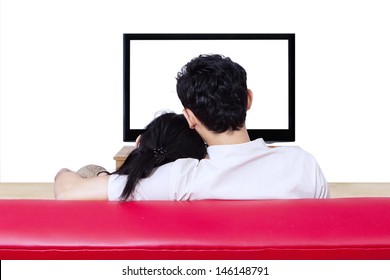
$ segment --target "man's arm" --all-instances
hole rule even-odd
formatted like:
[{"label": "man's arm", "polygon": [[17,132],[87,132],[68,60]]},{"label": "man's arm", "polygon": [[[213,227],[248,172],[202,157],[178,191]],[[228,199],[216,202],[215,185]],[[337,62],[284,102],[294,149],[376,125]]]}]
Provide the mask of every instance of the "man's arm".
[{"label": "man's arm", "polygon": [[78,174],[68,169],[61,169],[57,174],[55,178],[54,187],[55,198],[58,200],[108,200],[108,184],[109,176],[100,176],[88,178],[83,178]]},{"label": "man's arm", "polygon": [[315,198],[330,198],[330,193],[328,184],[326,179],[321,169],[317,163],[316,168],[316,188],[317,188],[316,192],[317,194]]}]

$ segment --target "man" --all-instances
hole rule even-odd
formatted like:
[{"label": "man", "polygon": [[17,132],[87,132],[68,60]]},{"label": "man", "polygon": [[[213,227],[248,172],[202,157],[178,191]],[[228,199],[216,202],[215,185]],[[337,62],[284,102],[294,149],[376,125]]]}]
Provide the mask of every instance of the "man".
[{"label": "man", "polygon": [[[177,92],[184,108],[183,112],[191,129],[195,129],[208,145],[208,157],[202,160],[192,159],[180,159],[157,168],[155,174],[139,182],[131,200],[189,200],[212,199],[276,199],[299,198],[329,198],[329,192],[326,180],[314,157],[298,147],[283,147],[269,148],[262,139],[251,141],[245,125],[246,111],[251,108],[253,95],[246,85],[246,72],[240,65],[221,55],[202,55],[188,62],[177,76]],[[91,178],[87,180],[78,178],[77,174],[67,171],[59,174],[56,192],[57,198],[72,199],[102,199],[117,200],[122,192],[126,176],[118,176],[114,175]]]}]

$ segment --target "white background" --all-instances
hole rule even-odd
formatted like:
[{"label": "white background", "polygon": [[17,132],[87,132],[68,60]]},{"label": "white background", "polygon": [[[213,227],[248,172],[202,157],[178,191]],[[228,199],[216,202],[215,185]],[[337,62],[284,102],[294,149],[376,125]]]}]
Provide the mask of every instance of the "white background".
[{"label": "white background", "polygon": [[308,1],[189,1],[65,0],[1,0],[0,29],[0,182],[50,182],[61,167],[76,169],[85,164],[94,163],[102,165],[110,169],[114,168],[113,156],[123,146],[122,135],[122,33],[191,33],[296,33],[296,144],[314,154],[330,182],[390,182],[389,161],[390,152],[389,111],[390,75],[390,19],[387,1]]},{"label": "white background", "polygon": [[[65,280],[72,279],[90,279],[103,280],[110,279],[114,280],[121,279],[140,279],[144,280],[167,279],[173,280],[178,279],[233,279],[246,279],[250,280],[255,279],[282,280],[288,279],[295,280],[307,280],[316,279],[320,280],[337,279],[345,279],[364,280],[368,279],[383,280],[389,279],[389,260],[358,260],[354,261],[346,260],[337,261],[329,260],[270,260],[193,260],[189,261],[177,260],[155,260],[101,261],[97,260],[93,261],[84,260],[74,261],[53,261],[49,260],[41,261],[2,261],[2,267],[1,276],[3,280],[38,279],[44,280],[51,279]],[[234,276],[236,266],[239,272],[240,269],[250,267],[253,273],[255,267],[267,267],[267,275],[260,275],[256,274],[252,275],[240,274]],[[190,275],[165,275],[155,276],[145,275],[145,271],[164,268],[175,273],[180,270],[184,274],[189,270]],[[136,271],[136,275],[122,275],[124,268],[127,273],[127,267]],[[218,274],[218,267],[220,272],[226,267],[226,272],[232,267],[233,275]],[[198,276],[192,275],[205,269],[206,275]]]}]

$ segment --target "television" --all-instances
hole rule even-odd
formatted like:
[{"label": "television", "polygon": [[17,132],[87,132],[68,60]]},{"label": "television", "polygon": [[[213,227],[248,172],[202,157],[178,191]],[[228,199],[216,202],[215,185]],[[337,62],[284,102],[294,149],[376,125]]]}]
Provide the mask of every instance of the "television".
[{"label": "television", "polygon": [[247,71],[247,87],[253,91],[253,103],[251,108],[247,113],[246,125],[251,139],[263,138],[267,142],[295,142],[295,34],[280,33],[252,34],[213,34],[209,33],[201,34],[123,34],[124,89],[123,94],[123,142],[132,142],[143,132],[146,125],[162,112],[172,112],[181,113],[183,108],[176,92],[176,76],[183,66],[192,59],[202,54],[220,54],[230,58],[242,66]]}]

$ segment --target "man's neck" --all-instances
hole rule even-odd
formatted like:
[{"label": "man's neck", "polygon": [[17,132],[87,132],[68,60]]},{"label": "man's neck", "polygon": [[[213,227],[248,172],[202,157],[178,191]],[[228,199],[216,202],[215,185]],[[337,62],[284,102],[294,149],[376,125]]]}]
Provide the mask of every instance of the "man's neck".
[{"label": "man's neck", "polygon": [[250,138],[247,131],[246,127],[245,126],[241,129],[236,131],[231,131],[220,133],[215,133],[207,130],[205,131],[200,132],[200,134],[205,142],[210,146],[217,145],[223,145],[240,144],[250,142]]}]

